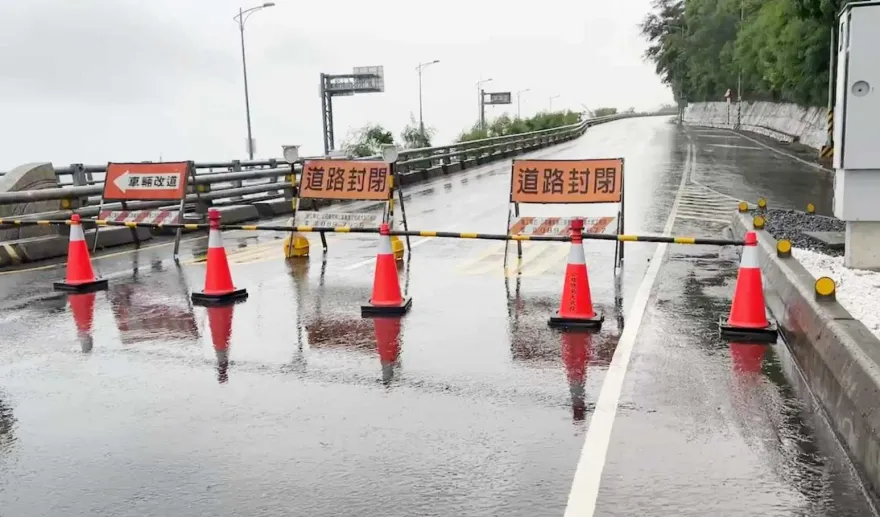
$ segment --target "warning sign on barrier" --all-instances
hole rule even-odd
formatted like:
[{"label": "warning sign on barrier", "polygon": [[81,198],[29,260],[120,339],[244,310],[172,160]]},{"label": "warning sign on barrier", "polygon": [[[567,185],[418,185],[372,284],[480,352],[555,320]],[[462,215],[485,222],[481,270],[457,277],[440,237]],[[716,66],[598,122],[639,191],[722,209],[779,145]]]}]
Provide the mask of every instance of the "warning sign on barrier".
[{"label": "warning sign on barrier", "polygon": [[[296,175],[290,175],[296,194],[293,204],[293,220],[296,226],[325,227],[375,228],[386,222],[393,227],[395,222],[394,211],[395,177],[394,162],[366,160],[312,159],[304,161],[298,185]],[[385,203],[384,212],[378,214],[350,212],[331,212],[301,211],[299,208],[301,199],[349,201],[380,201]],[[397,189],[403,227],[407,230],[407,224],[402,193]],[[324,251],[328,250],[325,234],[321,231],[320,236]],[[409,248],[409,236],[406,241]]]},{"label": "warning sign on barrier", "polygon": [[[166,223],[179,222],[179,214],[183,214],[190,177],[195,181],[195,172],[194,163],[190,161],[181,162],[135,163],[107,163],[100,208],[101,218],[118,221],[121,216],[124,221]],[[176,211],[130,211],[127,204],[131,201],[174,201],[180,203]],[[105,217],[104,206],[105,202],[120,202],[122,211],[116,211]],[[177,261],[182,230],[178,229],[174,240],[173,256]],[[133,240],[139,245],[140,241],[136,231],[132,229]],[[98,248],[99,227],[94,239],[94,249]],[[176,214],[170,220],[168,214]]]},{"label": "warning sign on barrier", "polygon": [[125,210],[115,211],[105,210],[100,212],[99,219],[121,223],[124,222],[131,222],[157,224],[176,224],[180,222],[179,212],[170,210]]},{"label": "warning sign on barrier", "polygon": [[[612,203],[619,204],[617,217],[583,217],[586,233],[603,233],[607,230],[614,230],[624,234],[624,161],[621,157],[597,159],[544,160],[528,159],[514,159],[511,168],[510,199],[511,206],[508,211],[507,230],[508,235],[568,235],[571,217],[520,217],[520,204],[597,204]],[[618,268],[623,266],[623,242],[618,242],[615,251],[615,264]],[[522,242],[517,242],[518,255],[522,257]],[[508,256],[505,252],[505,265]]]},{"label": "warning sign on barrier", "polygon": [[104,184],[103,201],[164,200],[179,200],[184,197],[187,185],[187,175],[190,170],[190,162],[170,162],[166,163],[108,163]]},{"label": "warning sign on barrier", "polygon": [[294,225],[300,226],[319,227],[337,227],[364,228],[376,228],[380,227],[383,221],[383,213],[342,213],[307,211],[298,211],[294,218]]},{"label": "warning sign on barrier", "polygon": [[362,200],[389,200],[392,185],[390,164],[386,162],[372,161],[306,160],[303,166],[302,179],[299,194],[300,198],[306,198]]},{"label": "warning sign on barrier", "polygon": [[523,203],[618,203],[622,199],[622,185],[623,159],[602,159],[600,160],[514,160],[511,187],[511,202]]},{"label": "warning sign on barrier", "polygon": [[[509,235],[525,235],[534,236],[538,235],[559,236],[569,236],[572,217],[520,217],[514,221],[509,230]],[[584,232],[597,234],[613,232],[616,228],[616,217],[586,217],[581,218],[584,222]]]}]

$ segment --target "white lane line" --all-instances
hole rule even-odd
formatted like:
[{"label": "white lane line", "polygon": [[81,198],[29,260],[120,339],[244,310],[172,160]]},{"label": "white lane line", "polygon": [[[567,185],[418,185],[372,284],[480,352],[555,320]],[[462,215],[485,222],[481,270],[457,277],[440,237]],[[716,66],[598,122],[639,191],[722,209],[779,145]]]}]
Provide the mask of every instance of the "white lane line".
[{"label": "white lane line", "polygon": [[781,151],[765,144],[764,143],[740,133],[731,130],[727,130],[731,133],[742,137],[767,149],[773,152],[797,161],[814,168],[825,171],[832,172],[834,171],[819,164],[810,162],[794,155]]},{"label": "white lane line", "polygon": [[[639,329],[656,279],[667,248],[667,243],[661,243],[657,247],[651,259],[650,265],[636,293],[631,310],[604,379],[588,429],[572,484],[564,517],[592,517],[594,514],[614,421],[616,417],[625,376]],[[689,142],[687,157],[678,191],[664,228],[664,235],[670,235],[676,218],[676,214],[687,180],[696,160],[695,145]]]},{"label": "white lane line", "polygon": [[[359,268],[374,263],[377,258],[373,257],[368,259],[349,265],[343,268],[343,270],[347,271]],[[417,247],[434,239],[435,238],[430,237],[426,237],[419,240],[411,244],[410,249],[416,248]],[[454,225],[449,227],[450,231],[459,225]]]}]

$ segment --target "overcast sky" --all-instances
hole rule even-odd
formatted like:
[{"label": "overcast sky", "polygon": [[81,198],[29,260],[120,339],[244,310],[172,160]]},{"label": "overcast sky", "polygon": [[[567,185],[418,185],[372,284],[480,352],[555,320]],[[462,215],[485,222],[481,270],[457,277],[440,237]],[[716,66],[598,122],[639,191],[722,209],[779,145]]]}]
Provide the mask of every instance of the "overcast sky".
[{"label": "overcast sky", "polygon": [[[636,27],[649,8],[650,0],[542,0],[538,2],[490,0],[449,0],[433,3],[393,0],[307,2],[276,0],[276,6],[257,12],[247,20],[245,32],[253,130],[259,157],[280,157],[282,144],[300,144],[304,156],[322,153],[319,73],[349,73],[353,66],[384,65],[386,92],[337,98],[334,104],[337,148],[352,129],[374,121],[392,130],[397,138],[411,115],[418,118],[418,62],[441,60],[423,72],[424,123],[436,129],[435,144],[447,143],[478,118],[476,80],[493,78],[485,87],[488,91],[532,90],[522,95],[523,116],[547,109],[552,95],[554,109],[608,106],[652,109],[673,99],[643,57],[645,44]],[[239,32],[232,18],[240,8],[259,4],[227,0],[31,0],[0,2],[0,171],[31,161],[51,161],[58,164],[169,159],[218,160],[246,157],[246,130]],[[490,108],[488,116],[517,112],[514,105]]]}]

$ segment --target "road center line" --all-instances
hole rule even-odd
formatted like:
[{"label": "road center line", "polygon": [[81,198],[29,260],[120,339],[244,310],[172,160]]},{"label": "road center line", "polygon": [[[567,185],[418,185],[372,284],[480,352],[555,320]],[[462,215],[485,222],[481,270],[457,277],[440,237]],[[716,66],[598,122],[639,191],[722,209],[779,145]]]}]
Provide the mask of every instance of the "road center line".
[{"label": "road center line", "polygon": [[[614,421],[616,417],[625,376],[641,323],[667,247],[667,243],[661,243],[657,247],[651,259],[650,265],[636,293],[630,314],[616,348],[602,385],[592,418],[591,418],[574,477],[564,517],[592,517],[594,514]],[[689,143],[688,152],[683,169],[681,182],[664,228],[664,235],[670,235],[674,225],[678,208],[690,173],[696,162],[695,144]]]}]

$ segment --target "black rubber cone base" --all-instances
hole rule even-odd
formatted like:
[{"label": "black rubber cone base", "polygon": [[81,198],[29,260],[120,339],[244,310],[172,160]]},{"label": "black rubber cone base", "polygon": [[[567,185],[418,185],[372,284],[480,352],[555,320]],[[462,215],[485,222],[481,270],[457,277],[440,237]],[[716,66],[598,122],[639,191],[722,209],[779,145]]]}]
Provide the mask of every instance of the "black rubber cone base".
[{"label": "black rubber cone base", "polygon": [[56,282],[53,284],[55,290],[71,293],[88,293],[108,289],[108,280],[99,278],[92,282],[79,284],[70,284],[63,282]]},{"label": "black rubber cone base", "polygon": [[586,319],[584,318],[574,318],[554,316],[549,319],[548,324],[551,328],[566,330],[600,330],[601,326],[604,321],[604,315],[597,312],[593,318]]},{"label": "black rubber cone base", "polygon": [[777,343],[778,331],[776,324],[769,322],[769,326],[765,328],[751,328],[735,327],[728,324],[726,317],[720,315],[718,324],[721,337],[726,340],[731,341],[739,341],[747,343]]},{"label": "black rubber cone base", "polygon": [[406,314],[410,310],[412,303],[412,297],[405,297],[401,305],[393,306],[387,306],[365,305],[361,306],[361,311],[362,317],[379,316],[401,316]]},{"label": "black rubber cone base", "polygon": [[247,299],[248,295],[247,290],[243,288],[219,295],[213,295],[197,292],[192,293],[191,297],[193,304],[204,306],[217,306],[238,303]]}]

